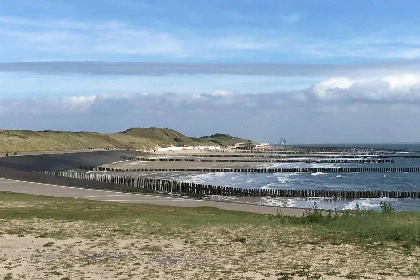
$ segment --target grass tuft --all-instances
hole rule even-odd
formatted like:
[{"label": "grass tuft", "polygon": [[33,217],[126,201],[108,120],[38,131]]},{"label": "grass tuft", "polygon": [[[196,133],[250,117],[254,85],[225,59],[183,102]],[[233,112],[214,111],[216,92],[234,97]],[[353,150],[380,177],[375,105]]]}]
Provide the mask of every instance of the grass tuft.
[{"label": "grass tuft", "polygon": [[361,210],[358,207],[354,210],[336,211],[330,211],[326,214],[317,208],[316,205],[311,209],[307,210],[302,217],[285,216],[280,212],[275,216],[281,223],[286,224],[301,225],[310,226],[314,233],[320,236],[324,239],[335,240],[335,242],[340,239],[346,242],[350,241],[363,243],[382,242],[390,241],[400,243],[406,250],[415,246],[420,246],[420,213],[410,212],[396,212],[390,203],[383,202],[381,205],[382,211],[378,212],[367,210]]}]

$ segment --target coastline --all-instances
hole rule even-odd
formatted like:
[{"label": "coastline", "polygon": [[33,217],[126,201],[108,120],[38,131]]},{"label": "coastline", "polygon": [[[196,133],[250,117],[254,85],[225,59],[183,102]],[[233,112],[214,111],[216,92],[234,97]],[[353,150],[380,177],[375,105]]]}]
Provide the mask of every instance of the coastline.
[{"label": "coastline", "polygon": [[[32,168],[46,169],[77,168],[81,163],[91,164],[120,159],[121,153],[134,154],[128,151],[99,151],[95,153],[47,154],[35,156],[0,158],[0,177],[16,178],[21,180],[0,179],[0,190],[3,190],[0,201],[0,209],[3,213],[0,245],[3,257],[7,258],[9,266],[0,266],[0,275],[59,279],[89,277],[97,280],[106,278],[121,279],[145,278],[152,279],[180,278],[185,279],[211,278],[260,279],[320,279],[339,280],[359,278],[402,279],[416,279],[420,272],[415,263],[420,253],[418,246],[394,240],[387,236],[386,229],[392,234],[406,228],[405,221],[417,219],[418,213],[402,212],[390,214],[372,213],[343,220],[343,224],[350,227],[339,228],[340,220],[335,225],[334,218],[325,222],[316,222],[317,215],[303,217],[308,209],[271,207],[255,205],[255,198],[248,198],[250,203],[190,199],[185,197],[127,193],[134,190],[122,185],[45,175],[28,171]],[[357,235],[359,231],[373,236],[361,242]],[[384,233],[378,236],[378,230],[374,223],[378,220]],[[11,165],[16,169],[4,167],[4,163]],[[27,193],[41,195],[31,197]],[[362,225],[366,219],[370,219],[366,225]],[[276,215],[279,209],[282,215]],[[353,218],[358,219],[354,225]]]}]

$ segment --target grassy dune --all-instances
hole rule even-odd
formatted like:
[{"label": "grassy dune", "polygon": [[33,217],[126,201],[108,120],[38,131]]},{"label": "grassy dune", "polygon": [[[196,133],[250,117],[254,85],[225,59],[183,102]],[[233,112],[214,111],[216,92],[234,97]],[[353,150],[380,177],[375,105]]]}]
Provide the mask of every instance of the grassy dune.
[{"label": "grassy dune", "polygon": [[120,204],[68,198],[57,198],[8,193],[0,193],[0,244],[4,260],[0,265],[0,277],[12,276],[16,278],[81,279],[194,279],[418,279],[420,275],[420,213],[406,213],[354,212],[348,216],[320,216],[314,212],[300,218],[262,215],[208,208],[180,208],[138,204]]},{"label": "grassy dune", "polygon": [[0,153],[11,152],[38,151],[80,150],[92,148],[103,149],[105,148],[134,149],[152,148],[157,146],[182,145],[233,145],[238,142],[248,141],[247,140],[230,136],[225,134],[217,134],[213,136],[197,138],[191,138],[171,129],[165,128],[132,128],[122,132],[110,134],[102,134],[94,132],[77,132],[55,131],[39,131],[17,130],[0,130]]}]

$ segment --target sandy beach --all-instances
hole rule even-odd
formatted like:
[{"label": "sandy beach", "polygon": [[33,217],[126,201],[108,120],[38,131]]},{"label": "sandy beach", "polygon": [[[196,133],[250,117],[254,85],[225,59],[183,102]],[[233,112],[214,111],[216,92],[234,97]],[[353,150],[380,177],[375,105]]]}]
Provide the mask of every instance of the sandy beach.
[{"label": "sandy beach", "polygon": [[[403,267],[399,271],[410,271],[416,261],[416,255],[408,258],[387,249],[388,258],[382,262],[371,261],[371,255],[357,246],[349,245],[307,244],[297,247],[298,240],[290,240],[289,245],[276,243],[268,236],[261,236],[256,240],[242,243],[233,241],[235,235],[241,233],[219,228],[196,237],[190,244],[180,237],[107,237],[98,237],[90,239],[73,237],[64,239],[44,238],[35,236],[1,235],[0,240],[0,257],[3,261],[0,267],[0,275],[21,279],[92,279],[96,280],[107,279],[262,279],[330,279],[419,279],[415,277],[395,275],[394,267]],[[65,225],[67,227],[78,227],[83,226],[74,223]],[[47,227],[48,223],[43,222],[41,227]],[[277,232],[284,235],[293,233],[287,232]]]}]

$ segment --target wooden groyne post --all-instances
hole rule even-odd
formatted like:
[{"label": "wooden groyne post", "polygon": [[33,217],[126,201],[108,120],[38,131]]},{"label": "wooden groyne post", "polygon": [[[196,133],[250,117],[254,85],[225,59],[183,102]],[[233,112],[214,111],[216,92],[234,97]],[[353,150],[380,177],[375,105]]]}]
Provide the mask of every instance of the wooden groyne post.
[{"label": "wooden groyne post", "polygon": [[55,176],[62,176],[76,179],[97,181],[130,187],[148,190],[160,193],[194,196],[203,196],[218,195],[223,196],[258,197],[262,196],[292,198],[313,198],[317,197],[339,199],[377,198],[385,197],[392,198],[420,198],[420,192],[406,191],[358,190],[324,190],[318,189],[314,190],[276,189],[250,189],[227,187],[175,181],[163,179],[147,178],[138,176],[136,177],[98,172],[91,172],[87,173],[83,172],[65,171],[45,171],[42,173]]}]

